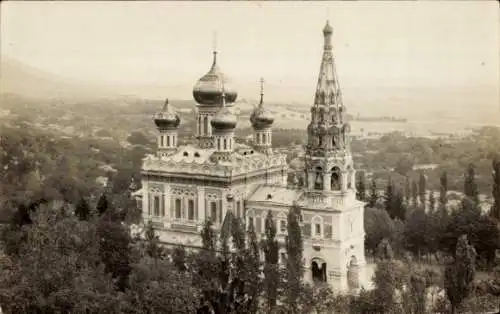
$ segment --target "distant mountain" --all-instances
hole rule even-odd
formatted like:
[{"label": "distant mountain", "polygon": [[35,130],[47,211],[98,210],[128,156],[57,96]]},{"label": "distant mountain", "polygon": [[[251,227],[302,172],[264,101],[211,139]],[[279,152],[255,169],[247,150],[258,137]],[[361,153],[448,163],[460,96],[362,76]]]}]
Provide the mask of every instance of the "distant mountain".
[{"label": "distant mountain", "polygon": [[2,55],[0,58],[0,93],[18,94],[26,97],[46,99],[62,99],[66,98],[75,99],[87,99],[102,98],[116,96],[116,93],[111,90],[84,82],[79,82],[73,79],[66,79],[30,66],[23,63],[12,58]]}]

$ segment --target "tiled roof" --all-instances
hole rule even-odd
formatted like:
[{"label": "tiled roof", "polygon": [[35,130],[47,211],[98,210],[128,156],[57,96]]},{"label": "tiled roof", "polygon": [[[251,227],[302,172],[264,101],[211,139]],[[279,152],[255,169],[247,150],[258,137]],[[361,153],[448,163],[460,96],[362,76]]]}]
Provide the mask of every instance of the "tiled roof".
[{"label": "tiled roof", "polygon": [[253,202],[268,202],[290,206],[294,204],[294,201],[298,200],[302,194],[302,190],[290,188],[278,186],[270,186],[266,185],[260,187],[249,197],[248,201]]}]

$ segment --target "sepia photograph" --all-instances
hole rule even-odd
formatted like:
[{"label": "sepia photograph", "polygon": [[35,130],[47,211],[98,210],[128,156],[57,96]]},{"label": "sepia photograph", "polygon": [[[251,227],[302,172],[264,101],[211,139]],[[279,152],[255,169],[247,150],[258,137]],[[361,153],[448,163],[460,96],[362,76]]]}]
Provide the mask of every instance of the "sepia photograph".
[{"label": "sepia photograph", "polygon": [[497,1],[336,1],[2,1],[0,14],[0,314],[92,313],[165,314],[382,314],[481,313],[500,314],[500,10]]}]

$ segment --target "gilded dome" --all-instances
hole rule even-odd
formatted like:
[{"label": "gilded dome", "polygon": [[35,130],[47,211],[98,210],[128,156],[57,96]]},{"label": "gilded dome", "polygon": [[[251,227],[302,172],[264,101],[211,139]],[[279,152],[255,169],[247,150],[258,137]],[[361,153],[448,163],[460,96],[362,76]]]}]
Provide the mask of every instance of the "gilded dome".
[{"label": "gilded dome", "polygon": [[235,129],[237,124],[237,119],[235,115],[230,111],[228,107],[223,107],[214,117],[211,121],[211,125],[215,130],[219,130],[223,131]]},{"label": "gilded dome", "polygon": [[171,129],[175,129],[179,127],[181,121],[179,116],[173,109],[169,104],[168,99],[166,99],[162,110],[156,113],[153,118],[154,122],[158,129],[167,130]]},{"label": "gilded dome", "polygon": [[237,93],[228,83],[228,78],[221,72],[217,62],[217,52],[214,51],[213,63],[211,69],[203,76],[198,80],[193,89],[193,96],[197,103],[203,106],[219,106],[221,102],[222,90],[223,85],[226,99],[226,105],[231,105],[236,101]]},{"label": "gilded dome", "polygon": [[271,127],[274,121],[274,118],[270,111],[268,110],[264,107],[263,96],[263,79],[261,79],[261,91],[260,96],[261,96],[259,105],[254,109],[250,117],[250,121],[253,127],[258,130],[266,128]]},{"label": "gilded dome", "polygon": [[235,129],[237,124],[237,118],[229,109],[225,104],[225,89],[224,87],[222,97],[222,107],[213,118],[210,123],[212,127],[216,132],[218,130],[223,131],[229,131]]}]

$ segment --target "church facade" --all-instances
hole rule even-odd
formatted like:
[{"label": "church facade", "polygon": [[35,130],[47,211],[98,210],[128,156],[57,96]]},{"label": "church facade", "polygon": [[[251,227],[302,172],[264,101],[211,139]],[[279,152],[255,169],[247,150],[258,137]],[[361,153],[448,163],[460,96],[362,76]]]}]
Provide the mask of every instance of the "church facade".
[{"label": "church facade", "polygon": [[[363,203],[355,199],[355,171],[350,146],[350,127],[346,119],[346,110],[336,74],[332,46],[333,28],[327,23],[323,30],[324,46],[318,81],[311,112],[307,143],[305,147],[305,169],[300,183],[287,187],[288,166],[285,155],[272,151],[272,127],[274,119],[264,103],[262,83],[259,103],[251,114],[250,121],[254,130],[252,145],[247,145],[235,142],[234,133],[238,120],[232,110],[238,94],[221,71],[217,62],[217,52],[214,52],[212,68],[194,85],[193,96],[196,102],[196,130],[197,144],[179,146],[177,131],[182,121],[167,100],[162,110],[155,114],[154,121],[158,130],[158,149],[156,155],[148,155],[143,159],[142,176],[142,188],[134,194],[141,199],[143,222],[152,222],[162,242],[196,248],[201,246],[200,231],[206,219],[211,219],[215,228],[221,228],[228,212],[244,221],[248,227],[251,223],[260,238],[264,237],[264,223],[268,211],[272,211],[276,224],[279,239],[283,244],[287,231],[287,214],[295,205],[301,209],[300,222],[304,244],[305,281],[327,282],[335,291],[355,290],[368,284],[365,273]],[[279,254],[282,259],[286,257],[284,247]]]}]

